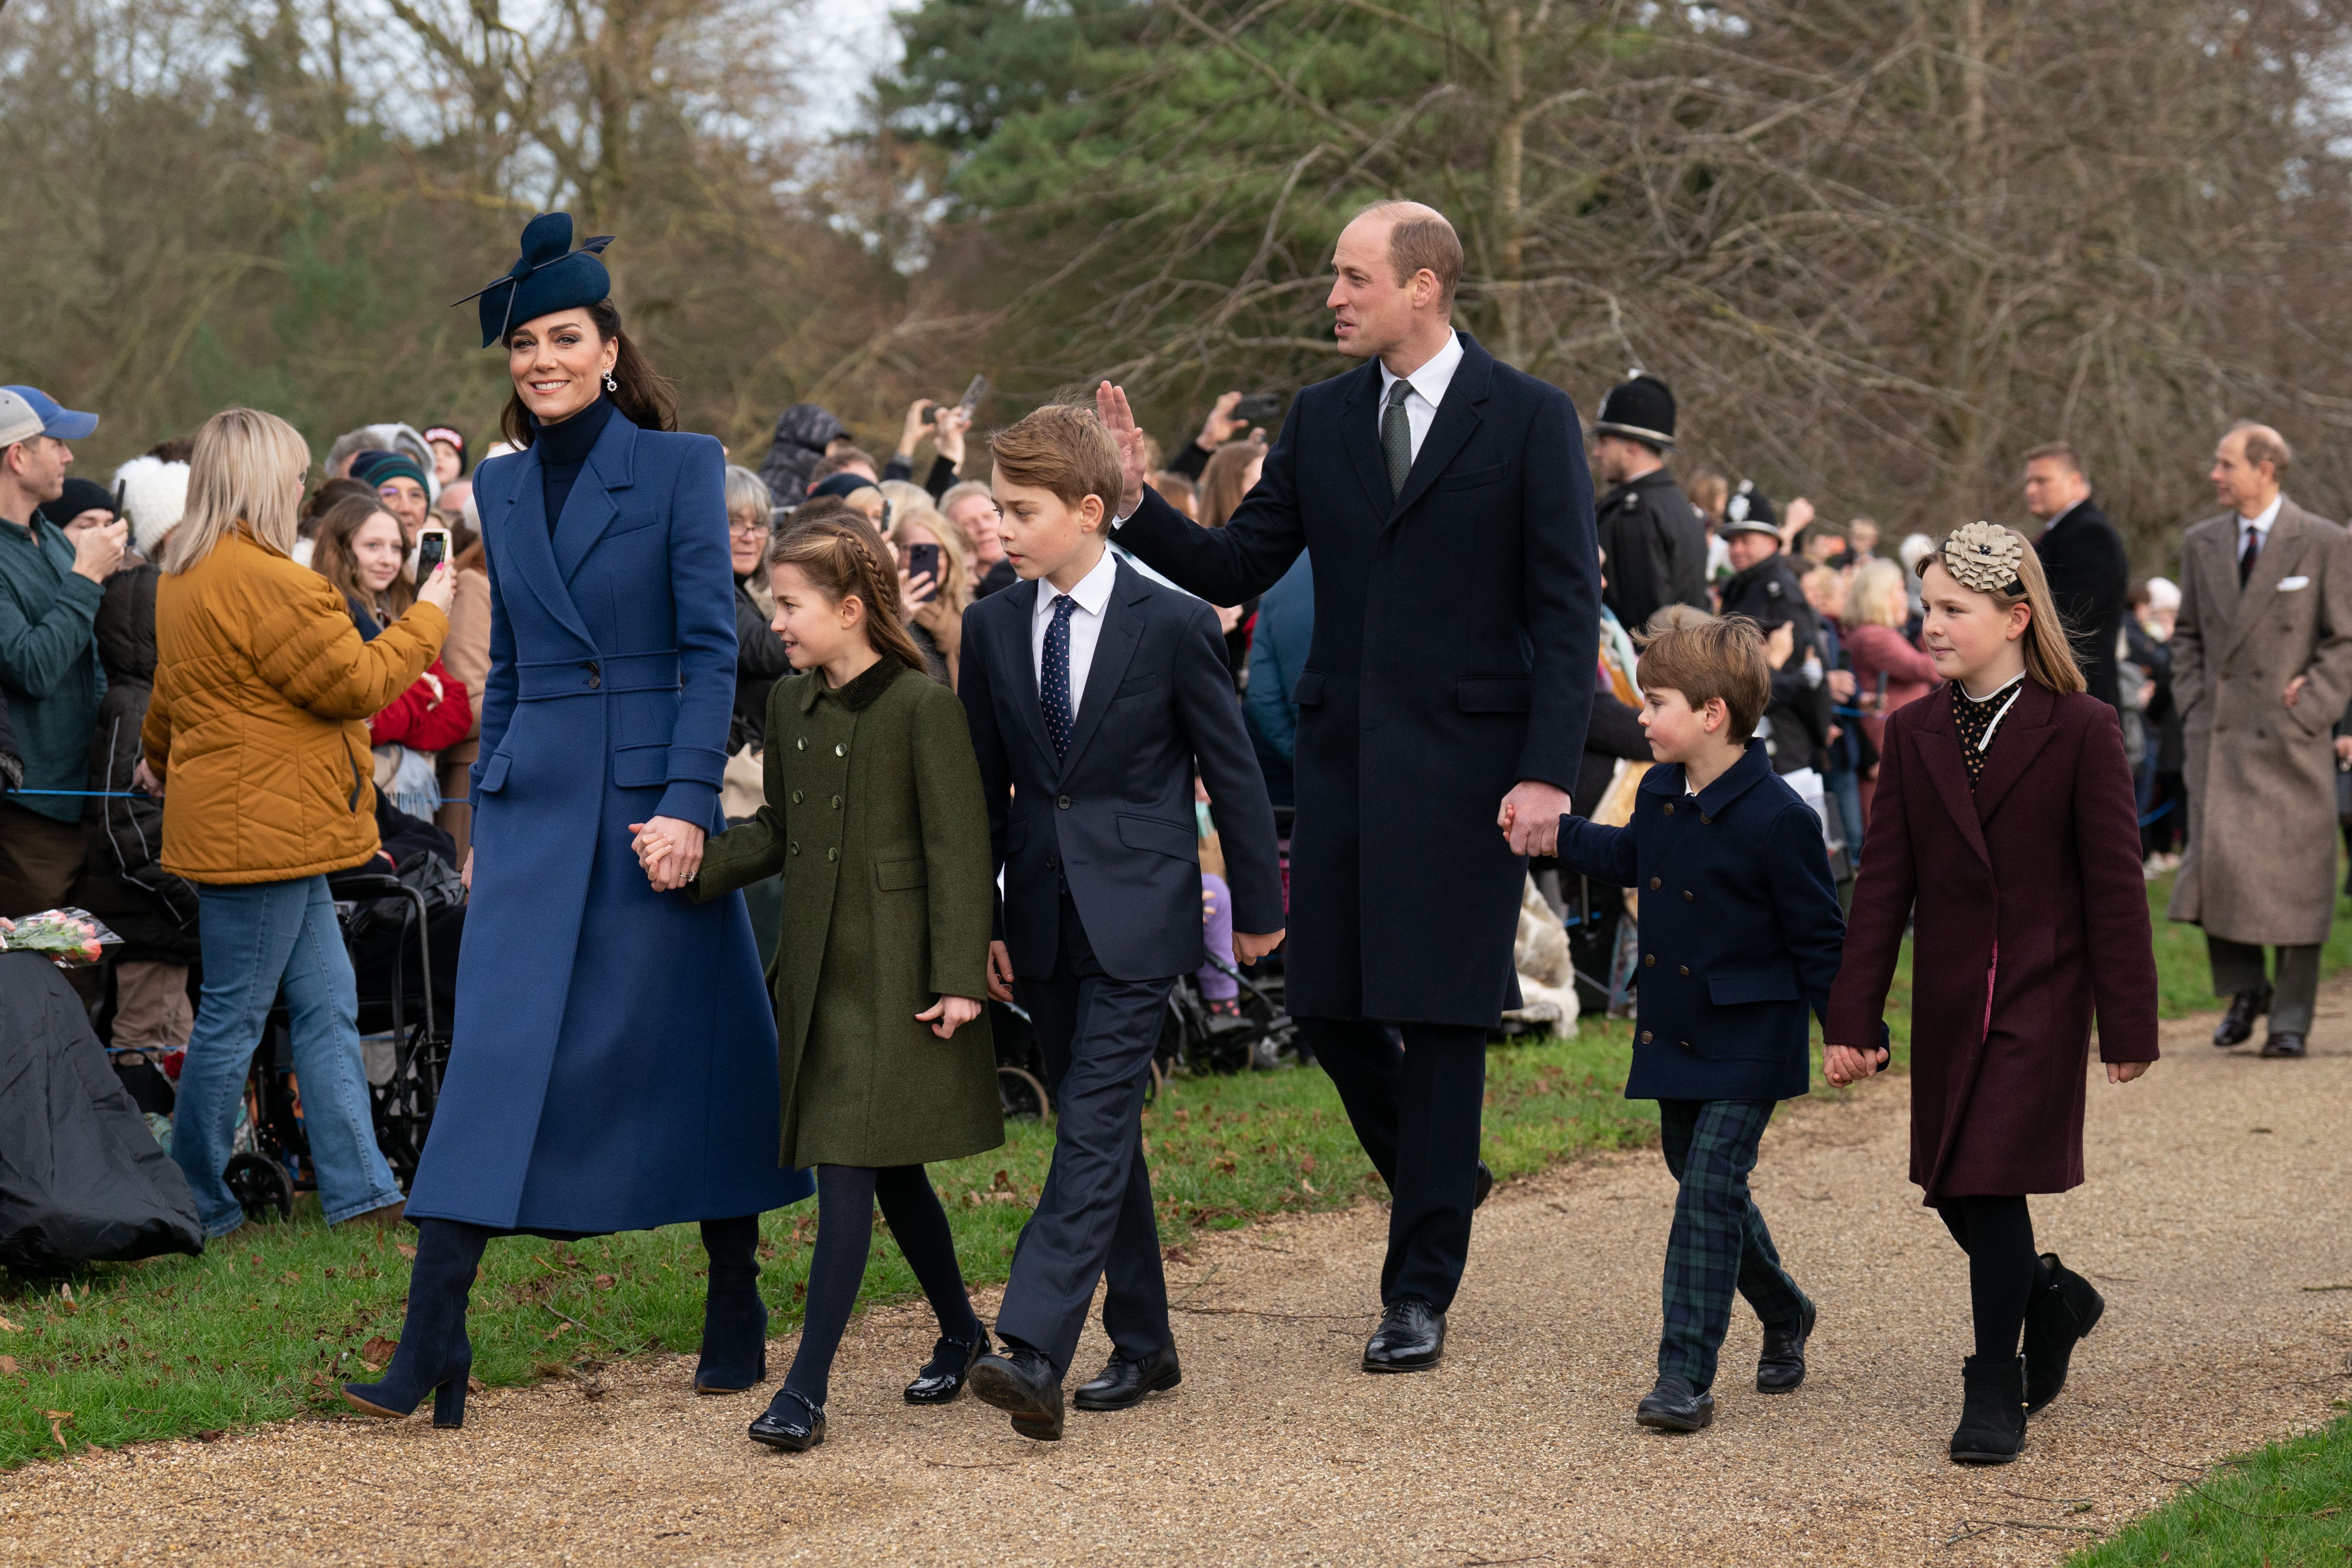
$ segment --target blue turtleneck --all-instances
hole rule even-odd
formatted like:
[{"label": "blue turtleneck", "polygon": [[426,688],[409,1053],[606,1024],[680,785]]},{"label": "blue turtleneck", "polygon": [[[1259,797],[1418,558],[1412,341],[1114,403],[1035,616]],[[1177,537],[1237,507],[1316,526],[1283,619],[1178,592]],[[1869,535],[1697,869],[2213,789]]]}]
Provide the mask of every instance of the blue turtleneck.
[{"label": "blue turtleneck", "polygon": [[600,394],[596,400],[569,418],[554,425],[544,424],[533,415],[531,422],[542,461],[544,505],[551,536],[555,531],[565,502],[595,443],[615,408],[610,396]]}]

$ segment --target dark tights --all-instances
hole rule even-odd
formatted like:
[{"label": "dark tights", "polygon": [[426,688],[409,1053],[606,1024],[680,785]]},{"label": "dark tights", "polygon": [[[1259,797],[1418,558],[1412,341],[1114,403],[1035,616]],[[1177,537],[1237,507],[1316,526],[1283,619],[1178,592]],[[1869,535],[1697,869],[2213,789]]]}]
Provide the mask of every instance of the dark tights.
[{"label": "dark tights", "polygon": [[970,1343],[982,1332],[961,1274],[947,1218],[921,1164],[878,1169],[832,1165],[816,1166],[819,1222],[808,1279],[805,1314],[799,1347],[783,1386],[820,1409],[826,1402],[830,1369],[862,1285],[871,1248],[873,1211],[877,1200],[891,1232],[938,1317],[942,1335]]},{"label": "dark tights", "polygon": [[2024,1195],[1953,1197],[1935,1206],[1952,1235],[1969,1257],[1976,1355],[1991,1361],[2015,1362],[2031,1295],[2045,1272],[2036,1252],[2028,1200]]}]

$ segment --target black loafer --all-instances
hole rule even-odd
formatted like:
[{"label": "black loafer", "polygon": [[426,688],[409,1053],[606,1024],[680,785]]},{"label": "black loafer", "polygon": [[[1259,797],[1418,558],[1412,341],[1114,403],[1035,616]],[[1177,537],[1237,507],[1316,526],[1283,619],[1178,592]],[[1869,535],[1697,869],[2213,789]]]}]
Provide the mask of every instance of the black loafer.
[{"label": "black loafer", "polygon": [[975,1395],[986,1404],[1009,1413],[1015,1433],[1040,1441],[1059,1441],[1064,1435],[1065,1413],[1061,1380],[1049,1361],[1041,1352],[1024,1348],[980,1356],[972,1364],[969,1381]]},{"label": "black loafer", "polygon": [[974,1363],[992,1349],[992,1341],[983,1328],[973,1342],[966,1342],[944,1336],[937,1340],[932,1358],[903,1391],[907,1404],[929,1405],[953,1402],[962,1391]]},{"label": "black loafer", "polygon": [[1407,1373],[1434,1369],[1442,1360],[1445,1333],[1445,1317],[1429,1302],[1418,1297],[1402,1297],[1386,1308],[1381,1323],[1368,1341],[1362,1356],[1361,1368],[1368,1373]]},{"label": "black loafer", "polygon": [[1148,1394],[1176,1388],[1181,1377],[1177,1355],[1171,1344],[1140,1359],[1114,1353],[1099,1375],[1076,1388],[1072,1401],[1078,1409],[1092,1411],[1123,1410],[1140,1403]]},{"label": "black loafer", "polygon": [[1477,1164],[1476,1182],[1474,1197],[1474,1209],[1483,1205],[1490,1194],[1496,1184],[1496,1179],[1490,1167],[1482,1160]]},{"label": "black loafer", "polygon": [[1687,1380],[1678,1375],[1661,1375],[1651,1394],[1641,1400],[1635,1418],[1638,1425],[1654,1429],[1680,1433],[1693,1433],[1711,1426],[1716,1407],[1711,1393],[1695,1391]]},{"label": "black loafer", "polygon": [[2212,1043],[2218,1048],[2231,1048],[2251,1038],[2254,1017],[2267,1011],[2271,998],[2269,986],[2235,993],[2222,1019],[2213,1031]]},{"label": "black loafer", "polygon": [[803,1452],[824,1441],[826,1424],[824,1413],[788,1388],[777,1393],[767,1411],[749,1424],[748,1436],[754,1441],[784,1451]]},{"label": "black loafer", "polygon": [[2287,1032],[2269,1034],[2258,1055],[2265,1058],[2304,1058],[2306,1055],[2305,1037],[2302,1033]]},{"label": "black loafer", "polygon": [[1804,1306],[1798,1324],[1794,1330],[1765,1330],[1757,1374],[1757,1388],[1760,1394],[1776,1394],[1794,1391],[1803,1381],[1806,1373],[1805,1349],[1817,1320],[1817,1306],[1809,1300]]}]

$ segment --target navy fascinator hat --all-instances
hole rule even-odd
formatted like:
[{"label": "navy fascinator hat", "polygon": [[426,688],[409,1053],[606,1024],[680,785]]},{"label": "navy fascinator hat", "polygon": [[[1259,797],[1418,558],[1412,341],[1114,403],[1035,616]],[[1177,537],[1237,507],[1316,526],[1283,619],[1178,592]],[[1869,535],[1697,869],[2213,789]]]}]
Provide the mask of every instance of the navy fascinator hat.
[{"label": "navy fascinator hat", "polygon": [[572,220],[568,213],[548,213],[536,216],[521,233],[520,257],[504,278],[454,304],[478,299],[484,348],[500,343],[515,325],[558,310],[595,305],[610,296],[610,277],[598,255],[615,237],[593,237],[572,249]]}]

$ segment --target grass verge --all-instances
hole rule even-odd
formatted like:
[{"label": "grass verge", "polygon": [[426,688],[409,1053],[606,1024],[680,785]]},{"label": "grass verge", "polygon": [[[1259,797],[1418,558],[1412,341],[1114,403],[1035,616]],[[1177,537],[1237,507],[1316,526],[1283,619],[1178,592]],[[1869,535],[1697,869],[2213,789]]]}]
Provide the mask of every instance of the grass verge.
[{"label": "grass verge", "polygon": [[2346,1415],[2320,1429],[2221,1463],[2160,1507],[2099,1544],[2080,1550],[2068,1559],[2068,1568],[2239,1568],[2338,1563],[2352,1560],[2352,1415]]}]

